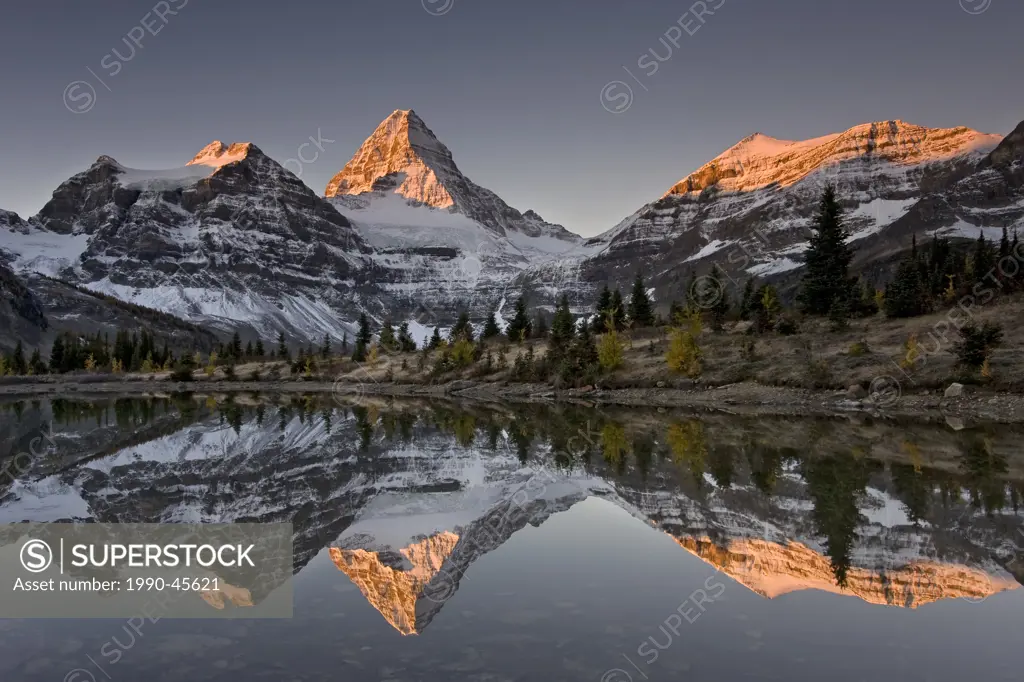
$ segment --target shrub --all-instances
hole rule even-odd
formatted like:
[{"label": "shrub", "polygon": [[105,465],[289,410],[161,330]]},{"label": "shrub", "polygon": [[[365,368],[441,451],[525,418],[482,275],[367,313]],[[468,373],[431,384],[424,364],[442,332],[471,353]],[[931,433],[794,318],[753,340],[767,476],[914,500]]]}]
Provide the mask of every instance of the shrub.
[{"label": "shrub", "polygon": [[747,338],[743,340],[741,353],[744,359],[749,362],[757,361],[756,340],[752,338]]},{"label": "shrub", "polygon": [[870,349],[866,341],[857,341],[850,346],[848,353],[849,356],[854,357],[861,357],[870,353]]},{"label": "shrub", "polygon": [[435,360],[431,372],[435,376],[439,376],[455,369],[455,365],[453,359],[452,359],[451,348],[446,346]]},{"label": "shrub", "polygon": [[193,364],[187,360],[183,360],[177,364],[170,376],[170,381],[181,382],[186,382],[193,381]]},{"label": "shrub", "polygon": [[814,388],[828,388],[832,382],[832,374],[828,363],[823,359],[812,359],[809,361],[808,374]]},{"label": "shrub", "polygon": [[850,310],[850,306],[846,298],[842,298],[833,302],[829,310],[828,316],[832,330],[837,332],[847,329],[849,325]]},{"label": "shrub", "polygon": [[905,353],[904,357],[899,364],[900,368],[906,370],[912,370],[920,356],[920,347],[915,334],[911,334],[906,341],[903,346]]},{"label": "shrub", "polygon": [[972,323],[964,326],[959,331],[962,340],[954,346],[954,351],[961,366],[972,369],[980,368],[984,366],[994,348],[1001,344],[1003,331],[1001,325],[986,322],[980,327]]},{"label": "shrub", "polygon": [[514,362],[512,373],[512,378],[517,381],[528,382],[534,380],[535,376],[536,367],[534,350],[532,345],[527,345],[527,353],[518,353]]},{"label": "shrub", "polygon": [[464,336],[460,336],[451,347],[451,359],[454,367],[459,369],[467,367],[473,364],[475,360],[475,347],[472,341]]},{"label": "shrub", "polygon": [[793,318],[787,315],[783,315],[777,322],[775,328],[778,333],[784,336],[791,336],[799,333],[799,325]]}]

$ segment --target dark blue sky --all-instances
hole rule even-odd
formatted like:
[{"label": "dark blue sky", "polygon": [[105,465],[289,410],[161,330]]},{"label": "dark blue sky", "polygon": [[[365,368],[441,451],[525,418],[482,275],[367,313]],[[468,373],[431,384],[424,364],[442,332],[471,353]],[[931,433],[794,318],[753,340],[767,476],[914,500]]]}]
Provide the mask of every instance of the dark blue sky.
[{"label": "dark blue sky", "polygon": [[[6,3],[0,30],[0,63],[5,64],[0,115],[0,207],[34,215],[59,183],[105,153],[136,169],[180,166],[211,140],[252,141],[282,163],[316,132],[331,140],[313,163],[303,164],[302,177],[318,193],[380,121],[396,108],[414,108],[450,148],[463,172],[522,210],[531,209],[584,235],[601,232],[740,139],[756,131],[784,139],[807,139],[869,121],[896,119],[940,128],[961,125],[1004,135],[1024,118],[1023,1],[1008,0],[708,0],[695,10],[718,8],[696,20],[689,0],[291,0],[265,3],[259,0],[67,0]],[[666,58],[668,44],[673,55],[648,77],[637,61],[650,47]],[[635,97],[626,112],[608,113],[627,102],[621,83],[602,89],[616,79],[630,84]],[[89,105],[90,85],[97,94],[91,110],[78,115],[68,109]],[[122,40],[131,33],[141,44],[134,53]],[[680,46],[658,42],[666,34]]]}]

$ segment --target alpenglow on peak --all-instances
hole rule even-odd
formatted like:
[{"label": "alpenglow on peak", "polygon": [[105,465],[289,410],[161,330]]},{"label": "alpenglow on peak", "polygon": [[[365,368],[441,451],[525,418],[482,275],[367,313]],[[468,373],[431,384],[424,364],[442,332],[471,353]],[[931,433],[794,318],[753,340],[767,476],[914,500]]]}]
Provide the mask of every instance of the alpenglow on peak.
[{"label": "alpenglow on peak", "polygon": [[843,132],[801,141],[782,140],[760,133],[748,136],[672,187],[666,195],[682,195],[700,192],[712,186],[722,191],[747,192],[774,185],[787,188],[823,167],[858,159],[904,166],[944,161],[965,154],[981,151],[990,152],[1001,140],[1002,136],[985,134],[965,127],[947,128],[929,128],[908,123],[898,119],[857,125]]},{"label": "alpenglow on peak", "polygon": [[249,153],[253,145],[249,143],[233,143],[228,146],[219,140],[215,140],[201,150],[187,165],[198,165],[220,167],[244,159]]},{"label": "alpenglow on peak", "polygon": [[377,183],[388,176],[394,176],[398,186],[395,191],[408,199],[436,208],[449,208],[457,203],[452,191],[452,185],[465,180],[453,161],[451,152],[441,143],[418,115],[412,109],[395,111],[383,121],[363,144],[344,168],[329,181],[325,193],[327,197],[364,194],[378,189]]}]

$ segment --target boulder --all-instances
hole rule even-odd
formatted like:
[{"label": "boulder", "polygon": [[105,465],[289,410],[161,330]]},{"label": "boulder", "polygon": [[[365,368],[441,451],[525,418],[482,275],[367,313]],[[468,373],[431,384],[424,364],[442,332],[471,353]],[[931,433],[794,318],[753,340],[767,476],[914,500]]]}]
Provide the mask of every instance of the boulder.
[{"label": "boulder", "polygon": [[860,400],[867,398],[868,394],[867,390],[862,386],[858,384],[855,384],[850,386],[846,394],[850,398]]},{"label": "boulder", "polygon": [[964,392],[964,386],[959,383],[953,383],[946,389],[945,394],[945,398],[958,398],[963,396]]},{"label": "boulder", "polygon": [[734,325],[730,331],[730,333],[735,334],[747,334],[751,330],[753,326],[753,322],[749,321],[739,321]]}]

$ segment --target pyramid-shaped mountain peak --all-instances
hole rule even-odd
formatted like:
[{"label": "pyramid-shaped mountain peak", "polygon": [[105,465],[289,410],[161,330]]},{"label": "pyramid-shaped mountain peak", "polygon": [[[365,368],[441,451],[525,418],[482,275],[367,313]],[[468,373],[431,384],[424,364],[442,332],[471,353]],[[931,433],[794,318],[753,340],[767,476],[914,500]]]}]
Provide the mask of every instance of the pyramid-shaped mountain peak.
[{"label": "pyramid-shaped mountain peak", "polygon": [[251,143],[245,142],[226,145],[219,140],[215,140],[202,149],[187,165],[200,165],[218,167],[244,159],[256,147]]},{"label": "pyramid-shaped mountain peak", "polygon": [[453,189],[464,179],[454,162],[451,153],[412,109],[395,111],[380,123],[342,170],[330,180],[325,191],[327,197],[362,194],[373,191],[378,181],[387,176],[404,176],[398,184],[397,193],[416,202],[438,208],[448,208],[455,204]]}]

